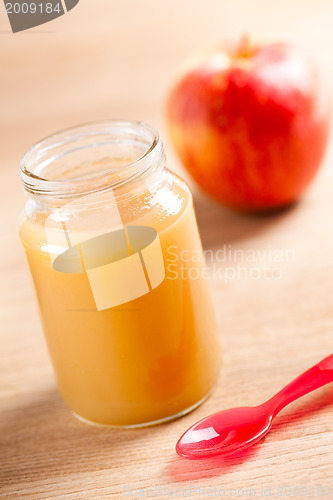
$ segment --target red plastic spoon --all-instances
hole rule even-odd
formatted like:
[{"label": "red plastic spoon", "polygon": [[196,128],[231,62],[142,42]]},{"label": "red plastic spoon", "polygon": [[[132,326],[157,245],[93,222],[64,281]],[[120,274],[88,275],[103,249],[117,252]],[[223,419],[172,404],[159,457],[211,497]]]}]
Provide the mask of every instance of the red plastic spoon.
[{"label": "red plastic spoon", "polygon": [[181,456],[190,459],[199,459],[219,455],[228,455],[245,449],[256,443],[269,432],[274,418],[285,406],[308,393],[333,381],[333,353],[319,363],[298,377],[265,403],[255,407],[240,407],[219,412],[202,419],[187,430],[179,440],[176,446],[177,453]]}]

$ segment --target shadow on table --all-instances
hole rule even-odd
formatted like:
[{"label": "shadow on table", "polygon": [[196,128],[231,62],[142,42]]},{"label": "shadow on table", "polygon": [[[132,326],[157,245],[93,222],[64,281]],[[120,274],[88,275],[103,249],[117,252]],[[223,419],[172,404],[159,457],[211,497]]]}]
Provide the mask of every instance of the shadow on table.
[{"label": "shadow on table", "polygon": [[10,406],[1,411],[0,418],[0,483],[1,487],[29,480],[34,477],[40,479],[50,478],[51,472],[54,476],[79,472],[108,469],[119,465],[120,461],[130,452],[132,444],[141,447],[147,438],[147,432],[151,437],[160,432],[161,427],[155,427],[140,429],[116,429],[91,426],[80,421],[73,417],[67,406],[63,403],[55,388],[37,395],[26,397],[25,401],[21,397],[21,403]]},{"label": "shadow on table", "polygon": [[179,457],[175,457],[168,465],[166,469],[166,474],[171,481],[183,483],[191,481],[207,479],[222,475],[230,471],[240,464],[249,460],[255,457],[257,451],[258,445],[256,445],[249,449],[245,450],[241,453],[228,458],[214,457],[207,459],[191,460],[183,459]]},{"label": "shadow on table", "polygon": [[238,213],[222,206],[215,201],[199,193],[195,193],[194,198],[194,202],[198,224],[203,245],[204,248],[213,248],[238,242],[263,232],[270,227],[279,223],[283,220],[289,217],[301,206],[297,203],[276,211],[259,214],[252,214]]},{"label": "shadow on table", "polygon": [[[305,403],[300,400],[296,409],[291,409],[286,413],[277,417],[273,425],[271,433],[272,433],[252,447],[238,454],[224,458],[219,456],[203,460],[188,460],[177,457],[171,460],[165,469],[166,476],[173,482],[180,482],[200,480],[214,477],[225,474],[244,462],[254,460],[258,452],[266,439],[271,441],[275,440],[280,443],[285,440],[294,437],[294,425],[298,422],[310,417],[319,411],[333,403],[333,387],[327,387],[322,393],[317,396],[307,396],[312,398]],[[282,442],[281,446],[281,454],[288,451],[287,446]]]}]

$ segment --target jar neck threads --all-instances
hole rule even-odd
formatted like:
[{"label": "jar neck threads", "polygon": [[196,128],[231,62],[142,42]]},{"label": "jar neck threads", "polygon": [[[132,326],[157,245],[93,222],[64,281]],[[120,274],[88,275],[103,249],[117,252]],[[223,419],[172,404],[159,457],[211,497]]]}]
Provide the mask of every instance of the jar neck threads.
[{"label": "jar neck threads", "polygon": [[44,199],[61,200],[112,189],[121,193],[120,197],[131,196],[139,190],[165,166],[165,157],[162,143],[156,130],[144,122],[132,121],[111,120],[92,123],[65,130],[50,136],[31,147],[22,158],[20,166],[22,182],[27,193],[33,197],[44,197]]}]

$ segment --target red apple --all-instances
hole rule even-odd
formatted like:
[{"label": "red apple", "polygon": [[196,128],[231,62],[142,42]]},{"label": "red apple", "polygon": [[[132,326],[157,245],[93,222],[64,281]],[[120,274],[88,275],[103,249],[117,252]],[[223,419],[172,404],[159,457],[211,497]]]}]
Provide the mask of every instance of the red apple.
[{"label": "red apple", "polygon": [[309,183],[320,165],[327,143],[329,128],[329,99],[316,65],[302,48],[286,42],[261,44],[252,48],[246,38],[237,48],[218,48],[206,54],[181,76],[172,90],[167,105],[167,117],[172,140],[181,160],[193,177],[204,190],[225,205],[239,210],[256,211],[273,209],[289,204],[298,198]]}]

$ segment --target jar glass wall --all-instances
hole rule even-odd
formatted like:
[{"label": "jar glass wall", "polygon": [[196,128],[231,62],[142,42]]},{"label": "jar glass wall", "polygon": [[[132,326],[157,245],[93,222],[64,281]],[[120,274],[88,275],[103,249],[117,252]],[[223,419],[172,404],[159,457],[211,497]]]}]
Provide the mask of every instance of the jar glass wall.
[{"label": "jar glass wall", "polygon": [[46,340],[62,396],[75,415],[91,423],[116,426],[140,426],[166,420],[184,414],[202,402],[216,382],[220,365],[219,341],[208,284],[204,272],[204,261],[190,192],[186,184],[166,168],[163,147],[156,130],[140,122],[110,121],[86,125],[58,133],[33,146],[22,159],[21,175],[28,197],[20,224],[20,234],[36,290]]}]

